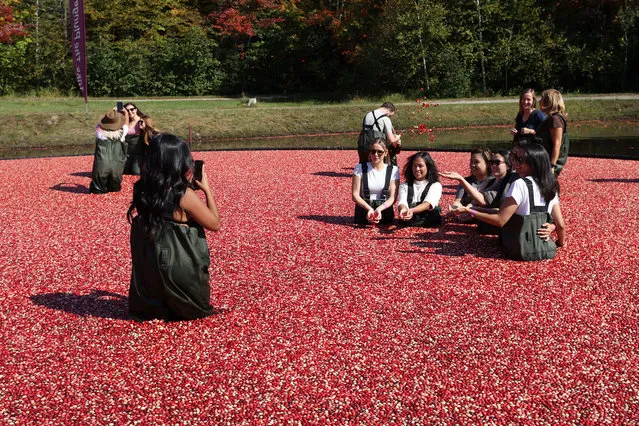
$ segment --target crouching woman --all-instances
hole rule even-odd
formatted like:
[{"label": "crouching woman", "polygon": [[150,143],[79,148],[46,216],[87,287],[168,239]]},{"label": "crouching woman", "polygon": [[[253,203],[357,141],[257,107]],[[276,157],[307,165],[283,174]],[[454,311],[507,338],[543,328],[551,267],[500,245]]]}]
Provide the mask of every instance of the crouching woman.
[{"label": "crouching woman", "polygon": [[[462,207],[458,210],[470,213],[473,217],[481,221],[501,228],[501,238],[507,255],[513,259],[524,260],[539,260],[555,257],[556,246],[565,245],[565,224],[561,211],[558,196],[559,187],[552,170],[549,155],[540,144],[530,144],[516,145],[511,154],[511,160],[514,170],[522,177],[512,184],[497,213],[480,212],[473,208]],[[556,230],[557,240],[553,242],[550,235]]]},{"label": "crouching woman", "polygon": [[369,161],[357,164],[354,169],[352,181],[352,199],[355,203],[354,223],[358,225],[373,224],[391,224],[394,219],[393,203],[394,205],[399,179],[399,172],[398,168],[385,162],[389,152],[383,139],[375,139],[371,144],[369,150]]},{"label": "crouching woman", "polygon": [[[187,320],[206,317],[212,314],[213,310],[210,304],[209,272],[210,256],[204,230],[217,231],[220,227],[220,216],[205,172],[200,182],[193,179],[193,161],[187,144],[175,135],[161,134],[151,139],[147,158],[138,181],[134,185],[132,202],[128,211],[128,219],[132,226],[130,236],[132,267],[129,295],[129,312],[135,320],[142,321],[154,319],[173,320]],[[206,203],[191,189],[191,185],[202,190],[206,198]]]}]

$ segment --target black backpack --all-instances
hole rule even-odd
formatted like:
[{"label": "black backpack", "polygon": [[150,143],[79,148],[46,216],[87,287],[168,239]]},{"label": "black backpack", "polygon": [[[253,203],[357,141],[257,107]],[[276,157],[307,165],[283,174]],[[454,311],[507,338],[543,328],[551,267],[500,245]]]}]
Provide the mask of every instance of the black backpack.
[{"label": "black backpack", "polygon": [[556,253],[556,243],[551,239],[547,241],[540,238],[537,234],[537,230],[545,223],[552,223],[552,218],[548,211],[549,200],[542,206],[535,206],[535,202],[532,183],[529,179],[524,178],[529,194],[530,214],[525,216],[514,214],[502,229],[502,241],[504,249],[508,257],[515,260],[531,261],[536,260],[551,259],[555,257]]},{"label": "black backpack", "polygon": [[382,131],[378,121],[382,118],[387,116],[387,114],[383,114],[376,118],[373,110],[374,123],[371,125],[366,125],[365,122],[366,116],[364,119],[358,140],[358,151],[360,159],[360,163],[365,164],[368,158],[370,146],[373,140],[380,138],[386,141],[386,135]]}]

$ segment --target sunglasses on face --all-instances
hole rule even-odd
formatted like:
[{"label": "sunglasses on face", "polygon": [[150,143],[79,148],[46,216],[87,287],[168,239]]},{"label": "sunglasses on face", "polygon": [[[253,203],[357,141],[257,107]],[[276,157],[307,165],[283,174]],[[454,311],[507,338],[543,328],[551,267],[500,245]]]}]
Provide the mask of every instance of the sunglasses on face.
[{"label": "sunglasses on face", "polygon": [[515,162],[519,163],[523,163],[525,159],[522,157],[516,155],[512,153],[511,152],[510,157],[511,162],[515,161]]},{"label": "sunglasses on face", "polygon": [[385,154],[385,151],[383,150],[371,150],[368,152],[372,155],[376,155],[374,154],[380,155],[380,156]]},{"label": "sunglasses on face", "polygon": [[132,108],[134,107],[130,108],[125,108],[128,110],[126,111],[132,112],[136,110],[136,108]]},{"label": "sunglasses on face", "polygon": [[498,166],[503,163],[505,163],[505,161],[499,160],[491,160],[490,163],[491,165]]}]

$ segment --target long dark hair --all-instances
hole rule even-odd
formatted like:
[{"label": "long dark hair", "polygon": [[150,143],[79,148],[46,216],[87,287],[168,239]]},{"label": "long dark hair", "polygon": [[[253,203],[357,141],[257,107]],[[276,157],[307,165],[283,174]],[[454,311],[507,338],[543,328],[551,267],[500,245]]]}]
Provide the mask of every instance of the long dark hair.
[{"label": "long dark hair", "polygon": [[188,145],[179,137],[168,134],[159,134],[151,139],[147,157],[141,172],[140,179],[134,184],[132,201],[127,214],[128,220],[132,222],[134,209],[143,220],[146,236],[150,239],[155,239],[162,229],[167,218],[172,218],[174,212],[179,206],[180,201],[189,184],[186,178],[187,172],[193,168],[193,161]]},{"label": "long dark hair", "polygon": [[496,149],[491,152],[491,156],[492,160],[491,161],[495,159],[495,155],[499,155],[502,156],[507,167],[508,172],[512,171],[512,167],[510,159],[510,152],[508,149],[502,148],[498,148],[500,149]]},{"label": "long dark hair", "polygon": [[547,152],[541,145],[534,143],[526,143],[519,146],[525,151],[525,158],[522,160],[531,167],[531,176],[536,179],[541,194],[546,202],[550,202],[559,192],[559,185],[557,180],[553,173],[549,156]]},{"label": "long dark hair", "polygon": [[408,158],[403,170],[404,176],[408,184],[412,185],[415,181],[415,177],[412,170],[412,165],[414,160],[418,158],[422,158],[425,163],[427,168],[426,181],[431,182],[439,182],[439,177],[437,168],[434,161],[428,152],[421,151],[412,155]]}]

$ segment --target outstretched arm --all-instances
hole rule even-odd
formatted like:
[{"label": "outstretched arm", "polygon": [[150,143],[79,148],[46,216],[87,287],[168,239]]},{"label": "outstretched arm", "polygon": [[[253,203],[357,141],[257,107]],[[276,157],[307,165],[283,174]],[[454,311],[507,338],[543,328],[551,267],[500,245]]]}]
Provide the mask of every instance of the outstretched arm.
[{"label": "outstretched arm", "polygon": [[483,212],[484,211],[478,211],[472,208],[462,207],[458,209],[461,213],[466,212],[470,213],[471,216],[484,222],[499,227],[503,227],[517,210],[518,205],[513,197],[507,197],[501,205],[499,210],[496,214]]},{"label": "outstretched arm", "polygon": [[459,181],[463,187],[466,193],[470,195],[473,200],[480,206],[486,206],[486,201],[484,195],[475,188],[462,176],[456,172],[440,172],[439,175],[445,178]]}]

